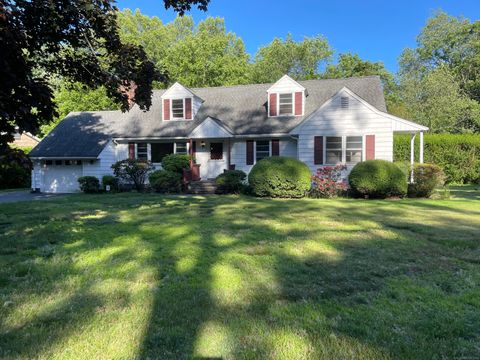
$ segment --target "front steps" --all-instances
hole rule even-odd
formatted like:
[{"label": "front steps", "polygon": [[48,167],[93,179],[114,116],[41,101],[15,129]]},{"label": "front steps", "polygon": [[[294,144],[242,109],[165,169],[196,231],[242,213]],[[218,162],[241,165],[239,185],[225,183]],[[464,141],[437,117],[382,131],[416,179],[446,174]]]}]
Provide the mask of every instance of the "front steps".
[{"label": "front steps", "polygon": [[192,181],[188,186],[188,192],[192,194],[215,194],[217,189],[217,186],[214,180],[203,180],[201,181]]}]

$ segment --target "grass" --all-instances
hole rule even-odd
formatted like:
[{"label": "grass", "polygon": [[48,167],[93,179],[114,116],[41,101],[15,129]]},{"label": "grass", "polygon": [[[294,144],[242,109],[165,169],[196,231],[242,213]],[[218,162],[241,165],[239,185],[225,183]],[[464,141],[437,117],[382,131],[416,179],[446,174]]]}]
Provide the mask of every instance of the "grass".
[{"label": "grass", "polygon": [[148,194],[76,195],[44,201],[0,205],[0,357],[7,359],[175,359],[198,358],[253,359],[383,359],[394,358],[423,359],[444,358],[475,359],[480,357],[480,208],[477,193],[468,191],[468,196],[462,199],[460,190],[452,200],[425,200],[369,201],[341,199],[337,200],[267,200],[244,197],[167,197]]}]

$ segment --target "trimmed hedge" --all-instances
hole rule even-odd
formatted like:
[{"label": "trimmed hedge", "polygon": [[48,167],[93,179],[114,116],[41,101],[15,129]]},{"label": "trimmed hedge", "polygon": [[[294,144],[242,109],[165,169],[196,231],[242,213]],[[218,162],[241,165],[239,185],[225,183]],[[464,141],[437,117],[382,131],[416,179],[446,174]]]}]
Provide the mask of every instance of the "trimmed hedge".
[{"label": "trimmed hedge", "polygon": [[182,188],[182,177],[179,173],[170,171],[162,170],[158,170],[149,175],[149,179],[150,185],[156,192],[163,193],[180,193]]},{"label": "trimmed hedge", "polygon": [[233,193],[237,194],[241,192],[244,186],[244,182],[247,176],[244,171],[238,170],[228,170],[216,177],[215,181],[218,186],[218,191],[221,193]]},{"label": "trimmed hedge", "polygon": [[[445,174],[445,179],[447,183],[480,183],[480,135],[470,134],[424,134],[424,162],[436,164],[441,167]],[[394,161],[405,161],[410,159],[410,135],[396,135],[394,138]],[[419,136],[417,135],[415,141],[415,158],[418,162],[419,150]]]},{"label": "trimmed hedge", "polygon": [[170,154],[165,156],[164,156],[162,160],[162,166],[163,170],[169,171],[181,174],[183,173],[183,169],[188,169],[190,166],[190,155],[182,154]]},{"label": "trimmed hedge", "polygon": [[100,188],[100,183],[97,177],[93,176],[83,176],[78,178],[79,188],[80,186],[81,191],[85,192],[86,193],[95,193],[99,192]]},{"label": "trimmed hedge", "polygon": [[395,196],[405,196],[407,192],[407,181],[403,172],[394,163],[383,160],[367,160],[356,164],[349,174],[349,182],[354,196],[367,196],[373,198],[383,198]]},{"label": "trimmed hedge", "polygon": [[276,156],[274,157],[266,158],[259,161],[254,165],[248,176],[248,180],[255,195],[265,197],[297,198],[304,197],[311,188],[311,174],[310,170],[306,164],[294,158]]}]

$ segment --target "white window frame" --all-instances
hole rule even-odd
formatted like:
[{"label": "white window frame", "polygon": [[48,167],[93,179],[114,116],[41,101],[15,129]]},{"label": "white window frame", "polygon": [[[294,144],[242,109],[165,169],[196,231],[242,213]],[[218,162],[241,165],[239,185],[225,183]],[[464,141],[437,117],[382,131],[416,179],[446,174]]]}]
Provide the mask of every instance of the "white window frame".
[{"label": "white window frame", "polygon": [[[346,156],[347,150],[354,150],[352,151],[358,150],[356,151],[360,150],[361,152],[361,158],[359,162],[365,161],[364,160],[364,136],[362,135],[347,135],[344,140],[345,144],[345,149],[343,150],[344,154],[344,161],[346,165],[353,166],[358,163],[351,162],[347,162],[347,160]],[[361,148],[347,149],[347,138],[350,137],[360,137],[362,142],[361,144]]]},{"label": "white window frame", "polygon": [[[185,110],[185,98],[173,98],[171,99],[170,100],[170,119],[173,120],[185,120],[185,115],[186,117]],[[176,100],[182,100],[183,104],[183,117],[174,117],[173,114],[173,101]]]},{"label": "white window frame", "polygon": [[271,157],[272,155],[272,141],[270,140],[255,140],[254,143],[254,165],[257,161],[257,141],[268,141],[269,145],[269,156],[267,157]]},{"label": "white window frame", "polygon": [[184,143],[184,141],[175,141],[174,144],[174,154],[180,154],[184,155],[187,154],[188,156],[189,152],[189,141],[185,141],[186,147],[186,152],[184,153],[178,153],[177,150],[177,143]]},{"label": "white window frame", "polygon": [[[285,117],[294,116],[295,112],[295,92],[279,92],[281,93],[277,93],[277,116],[281,117]],[[280,114],[280,95],[284,95],[286,94],[290,94],[291,96],[292,104],[291,102],[292,108],[292,112],[288,114]]]},{"label": "white window frame", "polygon": [[[138,143],[135,143],[135,159],[138,159]],[[150,144],[148,143],[146,143],[147,147],[147,161],[150,161],[149,150]]]},{"label": "white window frame", "polygon": [[[349,166],[353,166],[357,163],[346,163],[346,137],[362,137],[362,157],[360,162],[365,161],[365,135],[361,134],[350,134],[348,135],[323,135],[323,164],[326,166],[333,166],[341,164]],[[340,163],[334,164],[327,163],[327,156],[326,152],[327,152],[326,144],[329,137],[342,137],[342,159]]]}]

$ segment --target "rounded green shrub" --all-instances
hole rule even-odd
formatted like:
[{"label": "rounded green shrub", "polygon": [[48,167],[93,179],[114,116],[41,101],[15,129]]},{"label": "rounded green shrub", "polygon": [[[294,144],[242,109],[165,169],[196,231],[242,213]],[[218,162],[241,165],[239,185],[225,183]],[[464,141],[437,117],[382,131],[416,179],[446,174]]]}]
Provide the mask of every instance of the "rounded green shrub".
[{"label": "rounded green shrub", "polygon": [[149,175],[149,179],[150,185],[156,192],[163,193],[177,193],[181,192],[182,188],[182,177],[179,173],[170,171],[162,170],[158,170]]},{"label": "rounded green shrub", "polygon": [[404,197],[407,192],[407,181],[404,174],[394,163],[383,160],[369,160],[361,162],[354,166],[349,175],[349,183],[354,196],[367,196],[373,198],[383,198],[395,196]]},{"label": "rounded green shrub", "polygon": [[286,157],[270,157],[258,161],[253,167],[248,176],[248,181],[252,188],[254,194],[258,196],[266,197],[297,198],[304,197],[310,189],[311,185],[311,172],[307,165],[301,161],[294,158]]},{"label": "rounded green shrub", "polygon": [[441,168],[434,164],[415,164],[413,173],[414,177],[414,182],[408,185],[408,197],[430,197],[433,193],[436,187],[444,185],[445,176]]},{"label": "rounded green shrub", "polygon": [[99,182],[98,178],[94,176],[83,176],[78,178],[79,185],[81,190],[86,193],[95,193],[99,192],[100,183]]},{"label": "rounded green shrub", "polygon": [[190,155],[182,154],[171,154],[163,157],[162,162],[162,166],[163,170],[169,171],[177,173],[182,174],[183,170],[184,169],[188,169],[190,166]]},{"label": "rounded green shrub", "polygon": [[118,179],[114,176],[110,175],[104,175],[102,178],[102,184],[105,189],[107,187],[105,186],[110,186],[110,190],[113,191],[118,191],[119,187],[119,183]]},{"label": "rounded green shrub", "polygon": [[245,186],[244,182],[247,176],[244,171],[238,170],[229,170],[217,176],[215,180],[218,187],[218,191],[222,193],[233,193],[237,194],[241,192],[243,187]]}]

